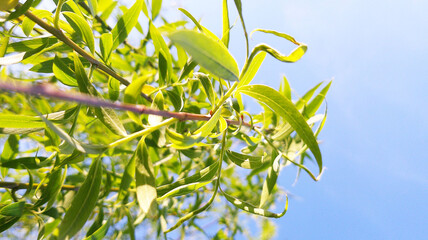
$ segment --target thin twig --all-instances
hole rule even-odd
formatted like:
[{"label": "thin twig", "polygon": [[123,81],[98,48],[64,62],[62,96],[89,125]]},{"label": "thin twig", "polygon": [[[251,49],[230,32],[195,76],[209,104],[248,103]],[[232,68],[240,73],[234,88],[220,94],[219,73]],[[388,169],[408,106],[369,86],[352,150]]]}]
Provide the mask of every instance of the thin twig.
[{"label": "thin twig", "polygon": [[[40,95],[44,97],[54,98],[64,100],[81,103],[87,105],[99,107],[106,107],[121,110],[129,111],[140,114],[155,115],[170,118],[175,118],[181,121],[190,120],[207,121],[212,117],[208,115],[196,114],[184,112],[175,112],[153,109],[143,105],[107,101],[107,100],[76,92],[66,92],[58,89],[52,85],[48,84],[40,84],[36,85],[24,84],[19,84],[15,82],[10,82],[0,81],[0,91],[11,91],[36,96]],[[239,125],[241,121],[233,120],[226,120],[229,125]],[[247,123],[242,123],[243,126],[251,127],[251,124]]]},{"label": "thin twig", "polygon": [[[56,37],[70,47],[79,54],[87,60],[92,64],[106,73],[119,81],[123,84],[127,86],[131,83],[130,82],[118,74],[110,68],[101,62],[95,59],[91,54],[87,52],[66,36],[61,30],[54,27],[50,25],[29,11],[25,11],[25,16],[26,16],[37,24],[44,29]],[[144,98],[151,102],[153,100],[145,94],[141,94]]]}]

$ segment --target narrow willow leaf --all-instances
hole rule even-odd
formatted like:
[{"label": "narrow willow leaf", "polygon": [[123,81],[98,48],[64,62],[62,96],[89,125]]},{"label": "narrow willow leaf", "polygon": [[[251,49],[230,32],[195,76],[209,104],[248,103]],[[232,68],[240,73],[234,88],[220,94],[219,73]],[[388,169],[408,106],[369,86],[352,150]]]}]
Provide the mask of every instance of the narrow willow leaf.
[{"label": "narrow willow leaf", "polygon": [[200,135],[202,137],[207,137],[216,126],[220,118],[222,110],[222,107],[221,107],[211,116],[210,120],[209,120],[205,123],[197,130],[192,134],[196,135]]},{"label": "narrow willow leaf", "polygon": [[50,209],[50,208],[53,204],[55,201],[58,194],[61,190],[61,188],[65,180],[67,173],[67,168],[64,169],[64,172],[61,167],[60,169],[54,170],[51,174],[50,172],[49,181],[46,187],[44,188],[43,188],[41,197],[34,203],[34,207],[36,208],[41,206],[46,203],[48,203],[44,210],[46,210]]},{"label": "narrow willow leaf", "polygon": [[69,68],[69,66],[62,61],[58,56],[55,56],[53,63],[52,69],[55,76],[59,81],[68,86],[72,86],[73,87],[78,86],[78,85],[74,71]]},{"label": "narrow willow leaf", "polygon": [[[164,109],[164,98],[162,92],[159,91],[156,95],[151,105],[152,110],[153,109],[162,110]],[[162,116],[153,115],[149,115],[148,118],[148,122],[150,126],[154,126],[162,122],[163,118]]]},{"label": "narrow willow leaf", "polygon": [[113,49],[113,35],[110,33],[105,33],[101,35],[100,42],[100,48],[101,54],[103,58],[104,62],[108,62],[111,53]]},{"label": "narrow willow leaf", "polygon": [[57,40],[56,37],[48,37],[44,36],[42,37],[38,37],[27,40],[23,40],[18,42],[11,43],[9,44],[7,49],[7,53],[18,52],[26,52],[37,49],[38,48],[43,46],[44,47],[48,47],[58,42],[58,38]]},{"label": "narrow willow leaf", "polygon": [[109,78],[108,85],[108,89],[109,99],[113,101],[114,101],[118,100],[120,93],[120,83],[117,79],[110,77]]},{"label": "narrow willow leaf", "polygon": [[[125,89],[124,98],[124,102],[127,103],[135,104],[137,101],[137,99],[140,95],[144,86],[148,79],[148,78],[144,76],[136,79],[132,81],[130,85]],[[139,115],[133,112],[127,111],[128,116],[136,123],[139,125],[142,125],[142,123]]]},{"label": "narrow willow leaf", "polygon": [[301,43],[297,42],[293,37],[287,34],[279,32],[273,30],[263,29],[256,29],[252,31],[250,35],[251,35],[256,32],[261,32],[275,35],[276,36],[283,38],[297,45],[301,45]]},{"label": "narrow willow leaf", "polygon": [[[15,8],[17,9],[13,12],[7,17],[7,21],[9,21],[17,18],[24,14],[31,6],[33,4],[33,0],[26,0],[26,1],[22,6]],[[1,3],[4,4],[6,3]]]},{"label": "narrow willow leaf", "polygon": [[208,37],[203,34],[194,31],[186,30],[179,30],[169,35],[169,37],[172,41],[185,49],[193,58],[198,63],[214,75],[221,78],[232,81],[238,81],[239,71],[236,61],[225,47],[221,44]]},{"label": "narrow willow leaf", "polygon": [[88,0],[88,3],[90,10],[92,16],[96,16],[98,11],[98,1],[96,0]]},{"label": "narrow willow leaf", "polygon": [[255,169],[261,167],[265,162],[265,156],[260,157],[242,154],[228,150],[226,150],[226,154],[231,161],[237,165],[244,168],[251,169]]},{"label": "narrow willow leaf", "polygon": [[203,29],[199,22],[195,19],[193,15],[185,9],[181,8],[177,9],[179,10],[183,13],[195,24],[199,31],[203,32]]},{"label": "narrow willow leaf", "polygon": [[269,168],[268,173],[265,180],[263,185],[260,203],[259,207],[262,208],[264,207],[267,201],[271,195],[275,185],[276,185],[278,176],[279,175],[280,165],[280,160],[282,156],[275,151],[273,151],[271,155],[272,162],[270,167]]},{"label": "narrow willow leaf", "polygon": [[186,77],[192,70],[196,67],[198,63],[195,61],[192,60],[194,59],[189,59],[189,60],[185,65],[183,68],[182,72],[181,72],[178,80],[180,81]]},{"label": "narrow willow leaf", "polygon": [[234,0],[236,8],[237,8],[241,22],[243,28],[244,34],[246,41],[246,53],[248,59],[249,50],[249,46],[248,35],[245,24],[242,11],[242,5],[241,0]]},{"label": "narrow willow leaf", "polygon": [[134,154],[129,161],[126,166],[123,174],[122,177],[119,189],[117,200],[117,202],[122,201],[128,193],[128,190],[135,177],[135,169],[136,169],[135,165],[136,159],[136,152],[134,152]]},{"label": "narrow willow leaf", "polygon": [[80,142],[73,138],[67,133],[63,130],[55,125],[50,121],[43,116],[35,107],[30,104],[34,111],[36,111],[39,116],[45,123],[47,127],[57,134],[57,135],[74,149],[76,149],[81,152],[86,152],[86,151]]},{"label": "narrow willow leaf", "polygon": [[0,128],[43,128],[46,126],[45,124],[40,117],[10,114],[6,114],[0,113]]},{"label": "narrow willow leaf", "polygon": [[23,60],[26,53],[19,53],[11,55],[4,57],[0,57],[0,66],[5,66],[19,63],[20,62]]},{"label": "narrow willow leaf", "polygon": [[152,0],[152,20],[153,20],[158,16],[161,9],[162,4],[162,0]]},{"label": "narrow willow leaf", "polygon": [[173,75],[174,74],[172,68],[172,57],[170,53],[169,48],[159,31],[150,20],[149,27],[149,29],[150,35],[153,41],[155,48],[156,55],[162,54],[166,61],[167,67],[167,75],[163,82],[159,83],[162,85],[168,83]]},{"label": "narrow willow leaf", "polygon": [[135,159],[136,170],[135,168],[136,190],[136,194],[139,206],[142,212],[147,215],[152,216],[156,215],[157,204],[156,200],[157,196],[156,187],[156,180],[154,174],[153,166],[152,161],[149,157],[148,150],[143,137],[140,141],[137,148],[135,155],[136,161]]},{"label": "narrow willow leaf", "polygon": [[291,101],[272,88],[264,85],[250,85],[248,86],[244,86],[238,89],[238,91],[256,99],[270,107],[275,113],[282,117],[288,122],[307,145],[315,157],[316,158],[320,173],[322,170],[322,159],[320,150],[318,144],[314,135],[311,129],[306,122],[304,118]]},{"label": "narrow willow leaf", "polygon": [[99,193],[102,180],[102,163],[101,158],[96,158],[91,165],[89,172],[86,179],[73,199],[70,208],[66,212],[64,217],[61,223],[58,227],[59,236],[57,237],[60,239],[64,239],[73,237],[84,225],[91,214],[96,205],[98,198]]},{"label": "narrow willow leaf", "polygon": [[223,25],[222,40],[225,46],[228,47],[229,45],[230,35],[230,31],[229,14],[227,0],[223,0],[223,12],[222,16],[223,16],[222,20]]},{"label": "narrow willow leaf", "polygon": [[46,161],[47,157],[21,157],[23,158],[19,158],[2,162],[0,166],[9,168],[18,169],[26,169],[24,168],[31,169],[36,169],[44,167],[46,167],[52,162],[50,161]]},{"label": "narrow willow leaf", "polygon": [[286,76],[283,76],[283,81],[281,83],[279,92],[281,93],[290,100],[291,100],[291,88],[287,79]]},{"label": "narrow willow leaf", "polygon": [[272,218],[279,218],[283,216],[284,216],[287,211],[288,207],[288,198],[286,198],[286,203],[284,211],[281,213],[273,213],[264,209],[260,208],[257,207],[249,203],[240,200],[230,195],[223,191],[222,192],[222,193],[228,201],[234,205],[235,206],[243,210],[253,214],[258,215],[265,217]]},{"label": "narrow willow leaf", "polygon": [[104,238],[107,233],[112,221],[110,217],[105,223],[92,234],[91,235],[84,238],[84,240],[100,240],[104,239]]},{"label": "narrow willow leaf", "polygon": [[25,203],[24,201],[19,201],[21,202],[16,202],[3,207],[0,210],[0,215],[7,216],[15,217],[19,217],[24,213]]},{"label": "narrow willow leaf", "polygon": [[203,137],[200,135],[201,134],[188,136],[177,133],[172,130],[168,129],[166,129],[166,134],[167,138],[171,141],[172,144],[171,147],[179,150],[188,149],[196,145],[202,141],[205,137]]},{"label": "narrow willow leaf", "polygon": [[182,111],[182,110],[184,106],[184,100],[181,94],[176,91],[175,92],[175,88],[173,91],[167,90],[166,92],[170,101],[174,107],[175,111],[179,112]]},{"label": "narrow willow leaf", "polygon": [[[36,23],[27,17],[23,19],[22,25],[22,29],[25,35],[28,36],[30,35]],[[42,19],[53,15],[52,14],[50,11],[36,9],[32,11],[33,14]]]},{"label": "narrow willow leaf", "polygon": [[[113,109],[101,107],[94,108],[94,112],[97,117],[109,130],[118,135],[123,136],[127,136],[126,131],[119,118],[116,114]],[[90,82],[88,78],[81,62],[75,53],[74,59],[75,71],[77,81],[81,92],[92,95],[97,97],[101,97],[95,88]]]},{"label": "narrow willow leaf", "polygon": [[64,16],[70,24],[82,38],[86,43],[92,54],[96,53],[95,52],[95,47],[94,36],[91,28],[86,20],[82,17],[75,13],[71,12],[62,12]]},{"label": "narrow willow leaf", "polygon": [[238,88],[242,86],[248,85],[252,80],[255,76],[264,60],[267,54],[266,52],[260,52],[253,58],[249,66],[247,71],[245,72],[243,76],[240,76],[240,81],[238,85]]},{"label": "narrow willow leaf", "polygon": [[210,183],[216,179],[211,179],[213,180],[203,182],[189,183],[191,184],[182,185],[170,191],[158,198],[157,197],[157,201],[161,201],[167,198],[169,198],[186,195],[192,193]]},{"label": "narrow willow leaf", "polygon": [[137,24],[139,15],[143,7],[144,1],[145,0],[137,0],[131,8],[126,12],[124,14],[117,22],[117,23],[111,32],[113,36],[113,40],[112,49],[116,49],[127,37],[131,31],[135,26]]},{"label": "narrow willow leaf", "polygon": [[307,118],[314,116],[314,115],[321,105],[324,100],[327,93],[329,89],[332,82],[330,81],[319,93],[312,101],[308,103],[308,105],[304,108],[303,115]]},{"label": "narrow willow leaf", "polygon": [[8,229],[14,225],[20,218],[20,215],[19,217],[13,216],[0,216],[0,233]]},{"label": "narrow willow leaf", "polygon": [[167,193],[181,186],[193,183],[202,182],[208,181],[213,179],[218,170],[219,163],[216,160],[216,162],[190,176],[176,181],[176,182],[169,184],[164,185],[157,187],[157,193],[159,197],[162,197]]},{"label": "narrow willow leaf", "polygon": [[201,73],[195,73],[194,75],[199,79],[203,87],[204,91],[208,98],[208,99],[213,107],[214,107],[215,103],[216,95],[211,81],[208,76],[208,75]]},{"label": "narrow willow leaf", "polygon": [[298,99],[298,100],[295,104],[296,108],[299,110],[303,109],[303,108],[312,97],[315,92],[322,84],[322,82],[319,83],[304,94],[302,98]]}]

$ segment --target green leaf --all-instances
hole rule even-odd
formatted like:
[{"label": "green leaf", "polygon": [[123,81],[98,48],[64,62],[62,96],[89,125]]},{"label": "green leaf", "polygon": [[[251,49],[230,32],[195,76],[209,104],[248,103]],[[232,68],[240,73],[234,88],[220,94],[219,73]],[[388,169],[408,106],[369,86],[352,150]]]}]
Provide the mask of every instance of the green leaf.
[{"label": "green leaf", "polygon": [[137,24],[139,15],[143,7],[144,1],[145,0],[137,0],[134,4],[117,22],[117,23],[111,32],[113,36],[113,40],[112,49],[116,49],[127,37],[131,31],[135,26]]},{"label": "green leaf", "polygon": [[[130,83],[125,90],[124,97],[124,102],[134,104],[138,101],[137,100],[140,95],[143,88],[148,79],[148,78],[144,76],[138,78],[134,80]],[[136,123],[139,125],[142,125],[142,123],[139,115],[133,112],[127,111],[128,116]]]},{"label": "green leaf", "polygon": [[[25,17],[22,23],[22,29],[25,35],[28,36],[30,35],[36,23],[27,17]],[[49,11],[36,9],[31,12],[34,14],[34,15],[41,19],[51,16],[52,16],[52,13]]]},{"label": "green leaf", "polygon": [[204,138],[208,136],[216,126],[220,118],[223,107],[220,107],[207,122],[203,124],[200,128],[193,133],[195,135],[199,135]]},{"label": "green leaf", "polygon": [[135,172],[136,186],[136,194],[139,206],[142,212],[147,215],[152,216],[156,215],[157,204],[156,200],[157,196],[156,187],[156,180],[154,174],[153,166],[152,161],[149,157],[148,150],[143,137],[140,141],[137,148],[135,155],[136,160],[135,161],[136,168]]},{"label": "green leaf", "polygon": [[109,99],[113,101],[114,101],[118,100],[120,93],[120,83],[117,79],[110,77],[109,78],[108,85],[108,89]]},{"label": "green leaf", "polygon": [[37,37],[39,38],[34,38],[27,40],[23,40],[18,42],[14,42],[9,44],[7,49],[7,53],[18,52],[27,52],[42,47],[49,47],[58,42],[58,39],[55,37]]},{"label": "green leaf", "polygon": [[84,240],[101,240],[105,237],[112,222],[111,217],[105,222],[105,223],[92,234],[89,236],[84,238]]},{"label": "green leaf", "polygon": [[73,28],[82,38],[85,41],[91,52],[93,54],[95,53],[95,49],[94,36],[91,28],[86,20],[82,17],[75,13],[71,12],[62,12],[64,16]]},{"label": "green leaf", "polygon": [[179,150],[188,149],[194,146],[199,144],[206,137],[202,137],[200,134],[196,135],[190,135],[190,136],[177,133],[172,130],[168,129],[166,129],[166,135],[169,140],[170,140],[172,144],[171,147]]},{"label": "green leaf", "polygon": [[252,80],[255,76],[264,60],[267,54],[266,52],[260,52],[262,53],[258,53],[252,60],[249,66],[247,71],[245,72],[243,76],[240,76],[240,81],[238,85],[238,88],[242,86],[248,85]]},{"label": "green leaf", "polygon": [[137,154],[136,150],[133,155],[127,164],[123,173],[119,189],[117,200],[117,202],[122,201],[128,193],[128,190],[135,177],[135,173],[136,167],[135,168],[136,158],[136,152]]},{"label": "green leaf", "polygon": [[25,53],[16,53],[18,54],[9,55],[5,57],[0,57],[0,66],[6,66],[19,63],[24,59],[25,55]]},{"label": "green leaf", "polygon": [[332,82],[331,80],[319,93],[304,109],[303,114],[306,118],[309,118],[313,116],[319,108],[324,100],[327,93],[329,89]]},{"label": "green leaf", "polygon": [[223,0],[223,15],[222,13],[223,19],[222,17],[223,23],[222,40],[225,46],[228,47],[229,45],[230,35],[230,31],[229,14],[227,0]]},{"label": "green leaf", "polygon": [[312,97],[315,92],[322,84],[322,82],[319,83],[304,94],[302,98],[298,99],[298,100],[295,104],[296,108],[299,110],[301,110],[309,101]]},{"label": "green leaf", "polygon": [[191,193],[194,192],[200,188],[201,188],[210,183],[216,179],[213,179],[208,181],[202,182],[197,182],[184,185],[182,185],[170,191],[158,198],[157,197],[157,201],[161,201],[167,198],[170,198],[178,196],[186,195]]},{"label": "green leaf", "polygon": [[103,171],[101,157],[95,159],[91,165],[87,177],[74,198],[69,209],[67,210],[63,219],[61,223],[58,227],[59,236],[57,237],[60,239],[64,239],[73,237],[84,225],[95,207],[97,202],[101,184]]},{"label": "green leaf", "polygon": [[46,161],[47,158],[43,157],[21,157],[23,158],[19,158],[2,162],[0,166],[8,168],[19,169],[26,169],[24,168],[31,169],[37,169],[39,168],[48,166],[51,162],[52,161]]},{"label": "green leaf", "polygon": [[316,158],[320,173],[322,170],[322,159],[318,144],[314,135],[311,129],[306,122],[304,118],[291,101],[272,88],[264,85],[250,85],[248,86],[244,86],[238,89],[238,91],[256,99],[261,102],[265,104],[273,110],[277,114],[282,117],[288,122],[307,145],[315,157]]},{"label": "green leaf", "polygon": [[[27,0],[22,6],[15,8],[17,9],[8,16],[7,21],[10,21],[19,17],[25,13],[31,6],[33,4],[33,0]],[[4,2],[3,4],[5,4]]]},{"label": "green leaf", "polygon": [[262,209],[271,195],[274,187],[276,184],[280,169],[280,163],[281,155],[279,154],[274,150],[271,157],[272,158],[272,162],[270,167],[269,168],[268,173],[265,180],[263,185],[260,203],[259,207]]},{"label": "green leaf", "polygon": [[172,57],[170,53],[169,48],[162,36],[158,30],[150,20],[149,25],[149,32],[154,44],[155,50],[156,55],[160,56],[161,55],[164,57],[167,63],[167,77],[163,78],[164,82],[159,83],[162,85],[169,82],[174,73],[172,69]]},{"label": "green leaf", "polygon": [[261,167],[265,162],[265,156],[260,157],[242,154],[228,150],[226,150],[226,154],[231,161],[237,165],[243,168],[251,169],[255,169]]},{"label": "green leaf", "polygon": [[152,20],[154,20],[158,15],[161,9],[162,4],[162,0],[152,0]]},{"label": "green leaf", "polygon": [[279,92],[281,93],[290,100],[291,100],[291,88],[287,79],[286,76],[283,76],[283,81],[281,83]]},{"label": "green leaf", "polygon": [[288,207],[288,198],[286,198],[286,203],[284,211],[281,213],[273,213],[264,209],[260,208],[257,207],[251,204],[244,201],[242,201],[230,195],[223,191],[221,191],[227,200],[235,206],[243,210],[253,214],[258,215],[269,218],[279,218],[283,216],[284,216],[287,211]]},{"label": "green leaf", "polygon": [[[126,131],[120,120],[116,114],[113,109],[102,107],[94,107],[94,112],[97,117],[109,130],[118,135],[123,136],[127,136]],[[75,72],[80,91],[84,93],[92,95],[97,97],[101,97],[95,88],[90,82],[86,74],[82,64],[78,57],[76,53],[74,57]]]},{"label": "green leaf", "polygon": [[19,217],[11,216],[0,216],[0,233],[8,229],[14,225],[20,218],[20,215]]},{"label": "green leaf", "polygon": [[195,73],[194,75],[199,79],[203,87],[204,91],[208,98],[208,99],[213,107],[214,107],[216,102],[215,103],[216,96],[212,83],[208,76],[208,75],[201,73]]},{"label": "green leaf", "polygon": [[108,62],[109,59],[112,51],[113,49],[113,35],[110,33],[105,33],[101,35],[100,42],[100,48],[101,54],[103,58],[104,62]]},{"label": "green leaf", "polygon": [[19,201],[21,202],[16,202],[8,205],[0,209],[0,215],[6,216],[17,217],[21,217],[24,212],[25,206],[25,202],[23,201]]},{"label": "green leaf", "polygon": [[239,71],[236,61],[225,47],[221,44],[203,34],[194,31],[186,30],[179,30],[169,35],[169,37],[172,41],[185,49],[193,58],[198,63],[214,75],[221,78],[232,81],[238,81]]},{"label": "green leaf", "polygon": [[70,86],[74,87],[78,85],[74,71],[67,66],[58,56],[55,56],[52,68],[53,72],[54,73],[56,78],[64,84]]},{"label": "green leaf", "polygon": [[241,22],[243,29],[246,42],[246,54],[248,58],[249,49],[249,46],[248,35],[245,24],[242,11],[242,5],[241,0],[234,0],[236,8],[237,8]]},{"label": "green leaf", "polygon": [[186,185],[193,183],[209,181],[213,179],[217,172],[218,171],[219,163],[217,160],[216,162],[190,176],[176,181],[176,182],[169,184],[164,185],[157,187],[157,193],[160,198],[162,197],[167,193],[181,186]]},{"label": "green leaf", "polygon": [[90,11],[92,16],[96,16],[98,11],[98,1],[96,0],[88,0],[88,3]]},{"label": "green leaf", "polygon": [[65,180],[67,173],[67,168],[64,169],[64,173],[61,168],[59,168],[50,173],[49,177],[49,181],[46,187],[44,188],[43,188],[41,197],[38,199],[36,203],[34,203],[34,208],[39,207],[46,203],[48,203],[46,207],[45,206],[45,210],[48,210],[52,206],[55,201],[57,196],[61,190],[61,188]]}]

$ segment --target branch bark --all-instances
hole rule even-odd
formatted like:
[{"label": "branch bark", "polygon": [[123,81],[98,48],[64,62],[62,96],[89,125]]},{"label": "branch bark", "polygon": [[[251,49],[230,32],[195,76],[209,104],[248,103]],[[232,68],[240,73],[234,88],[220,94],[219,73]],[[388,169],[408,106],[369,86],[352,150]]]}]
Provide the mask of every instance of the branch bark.
[{"label": "branch bark", "polygon": [[[81,103],[87,105],[98,107],[106,107],[121,110],[130,111],[139,114],[146,114],[179,119],[180,121],[191,120],[207,121],[212,117],[208,115],[196,114],[184,112],[175,112],[153,109],[143,105],[107,101],[103,99],[80,93],[76,92],[66,92],[58,89],[52,85],[48,84],[28,85],[30,84],[19,84],[15,82],[10,82],[0,81],[0,91],[9,91],[27,94],[27,95],[40,96],[64,100]],[[251,124],[234,120],[226,120],[229,125],[237,125],[242,124],[243,126],[252,127]]]}]

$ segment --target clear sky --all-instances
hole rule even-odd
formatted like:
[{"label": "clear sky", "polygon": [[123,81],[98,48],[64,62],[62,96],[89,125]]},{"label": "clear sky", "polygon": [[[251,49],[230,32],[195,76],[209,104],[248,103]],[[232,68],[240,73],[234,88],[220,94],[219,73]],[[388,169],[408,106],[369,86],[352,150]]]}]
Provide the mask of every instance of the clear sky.
[{"label": "clear sky", "polygon": [[[281,174],[281,185],[299,197],[291,199],[287,215],[276,221],[279,227],[278,239],[428,239],[428,155],[426,150],[428,143],[428,67],[428,1],[418,0],[373,1],[361,0],[301,0],[297,1],[267,0],[263,1],[247,0],[242,3],[248,31],[257,28],[269,28],[290,34],[299,41],[307,43],[309,47],[307,54],[297,63],[289,64],[280,63],[270,58],[263,65],[254,82],[278,87],[281,75],[285,73],[295,91],[301,94],[320,81],[335,78],[327,98],[329,113],[327,123],[320,137],[323,141],[321,148],[327,169],[320,182],[316,183],[303,174],[296,186],[290,186],[294,177],[290,170]],[[184,7],[197,17],[202,18],[202,24],[217,33],[221,32],[221,1],[175,0],[175,6]],[[244,55],[242,32],[238,21],[233,31],[232,52],[242,66]],[[251,42],[252,46],[260,42],[266,42],[286,53],[293,47],[283,40],[256,34]],[[232,19],[237,17],[234,11]]]}]

